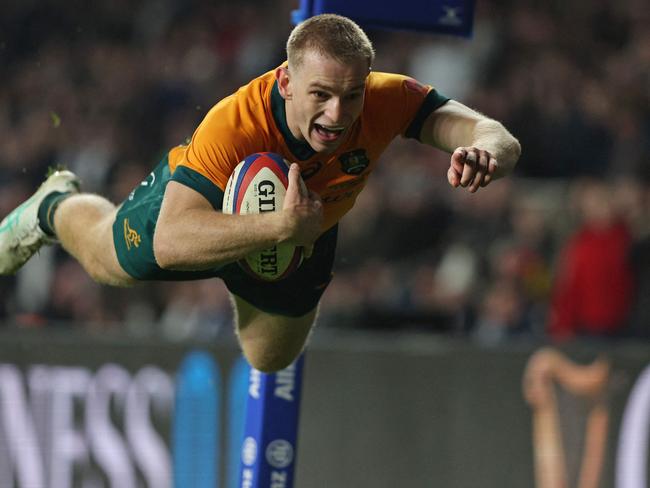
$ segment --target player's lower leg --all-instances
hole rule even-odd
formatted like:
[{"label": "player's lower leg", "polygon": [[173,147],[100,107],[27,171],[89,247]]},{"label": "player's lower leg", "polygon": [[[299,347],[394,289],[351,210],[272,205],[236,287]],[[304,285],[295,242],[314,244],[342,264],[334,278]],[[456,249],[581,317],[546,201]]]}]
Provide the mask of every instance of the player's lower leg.
[{"label": "player's lower leg", "polygon": [[113,243],[112,224],[116,211],[115,206],[105,199],[96,195],[79,194],[80,184],[78,177],[70,171],[53,171],[31,197],[15,209],[0,222],[0,274],[13,274],[25,264],[43,245],[58,242],[79,261],[89,274],[98,282],[119,286],[130,286],[136,281],[123,271],[118,262]]},{"label": "player's lower leg", "polygon": [[[15,209],[0,222],[0,274],[13,274],[40,249],[42,245],[56,242],[56,238],[52,232],[48,232],[48,225],[55,210],[66,197],[79,191],[79,181],[76,175],[68,171],[54,171],[31,197]],[[42,220],[44,226],[40,225]]]}]

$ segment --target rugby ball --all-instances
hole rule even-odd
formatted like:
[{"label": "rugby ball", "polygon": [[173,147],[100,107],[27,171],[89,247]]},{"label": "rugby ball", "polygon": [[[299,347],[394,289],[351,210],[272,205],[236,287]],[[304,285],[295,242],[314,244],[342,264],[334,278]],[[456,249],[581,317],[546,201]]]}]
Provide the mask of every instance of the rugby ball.
[{"label": "rugby ball", "polygon": [[[251,154],[238,164],[230,177],[225,190],[222,211],[227,214],[253,214],[278,211],[282,209],[288,183],[289,163],[278,154],[267,152]],[[240,266],[249,274],[264,281],[276,281],[285,278],[299,267],[303,258],[302,247],[293,246],[287,243],[281,243],[271,248],[256,252],[239,261]]]}]

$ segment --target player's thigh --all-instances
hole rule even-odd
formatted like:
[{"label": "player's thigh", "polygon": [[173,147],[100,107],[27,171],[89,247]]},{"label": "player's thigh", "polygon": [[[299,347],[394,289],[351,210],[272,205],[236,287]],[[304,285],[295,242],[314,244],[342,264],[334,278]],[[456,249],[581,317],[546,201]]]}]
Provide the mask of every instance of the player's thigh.
[{"label": "player's thigh", "polygon": [[218,270],[184,271],[167,270],[159,266],[154,255],[153,244],[155,230],[166,187],[171,178],[167,157],[165,157],[144,180],[133,190],[129,196],[118,208],[111,229],[111,235],[117,264],[128,276],[137,281],[163,281],[190,280],[210,278],[217,275]]},{"label": "player's thigh", "polygon": [[115,286],[122,286],[126,287],[135,285],[138,281],[130,275],[124,270],[119,262],[116,249],[114,243],[113,225],[114,215],[102,225],[102,231],[104,234],[102,237],[102,242],[105,243],[105,250],[102,261],[102,271],[105,278],[99,282]]},{"label": "player's thigh", "polygon": [[236,331],[244,354],[252,366],[257,369],[268,372],[282,369],[292,363],[302,351],[316,318],[317,312],[317,307],[303,315],[298,317],[274,314],[260,310],[240,297],[232,295],[236,313]]}]

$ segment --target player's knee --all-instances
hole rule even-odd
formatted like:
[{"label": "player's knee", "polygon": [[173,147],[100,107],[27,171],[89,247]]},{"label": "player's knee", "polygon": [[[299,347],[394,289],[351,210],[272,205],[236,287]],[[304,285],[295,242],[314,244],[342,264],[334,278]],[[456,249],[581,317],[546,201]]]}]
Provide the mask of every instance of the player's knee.
[{"label": "player's knee", "polygon": [[98,259],[92,257],[81,260],[81,264],[92,279],[97,283],[104,285],[119,287],[131,287],[137,282],[123,272],[120,273],[115,271],[114,266],[112,267]]},{"label": "player's knee", "polygon": [[114,285],[115,280],[106,271],[103,266],[94,263],[85,267],[87,272],[94,282],[104,285]]},{"label": "player's knee", "polygon": [[293,317],[271,314],[260,310],[235,296],[237,315],[237,332],[244,355],[252,367],[262,372],[269,373],[284,369],[297,359],[304,347],[315,319],[316,309],[301,317]]},{"label": "player's knee", "polygon": [[273,373],[286,368],[297,358],[301,351],[290,350],[286,349],[282,350],[276,347],[258,347],[254,348],[244,348],[244,354],[249,363],[253,368],[265,373]]}]

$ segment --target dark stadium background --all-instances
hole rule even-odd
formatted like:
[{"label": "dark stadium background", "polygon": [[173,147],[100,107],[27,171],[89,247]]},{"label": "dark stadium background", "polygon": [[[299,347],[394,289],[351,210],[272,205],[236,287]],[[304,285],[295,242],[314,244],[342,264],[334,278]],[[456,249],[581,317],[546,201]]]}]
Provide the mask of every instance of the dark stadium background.
[{"label": "dark stadium background", "polygon": [[[396,141],[387,151],[354,210],[342,221],[334,282],[325,296],[313,342],[315,348],[346,349],[350,333],[369,344],[386,336],[409,343],[401,350],[420,354],[419,343],[469,346],[481,359],[513,347],[529,351],[560,339],[548,332],[557,273],[566,242],[585,225],[584,201],[599,184],[595,199],[630,232],[626,269],[634,278],[624,319],[604,335],[584,328],[570,346],[595,345],[596,349],[633,344],[645,347],[650,336],[650,223],[650,13],[644,0],[594,1],[478,0],[472,40],[401,31],[369,31],[378,53],[374,70],[402,72],[435,86],[439,91],[501,121],[519,138],[524,152],[514,175],[474,194],[451,189],[446,182],[447,155],[409,141]],[[119,203],[145,177],[167,149],[185,140],[214,103],[253,77],[281,63],[295,1],[119,0],[101,1],[5,0],[0,6],[0,217],[30,195],[50,166],[63,163],[79,174],[87,191],[98,192]],[[66,253],[56,247],[44,249],[14,277],[0,277],[0,326],[7,337],[55,333],[81,341],[112,338],[122,342],[233,347],[230,304],[221,282],[156,283],[125,290],[97,286]],[[515,355],[511,364],[521,368],[523,355]],[[11,353],[5,360],[20,361]]]}]

